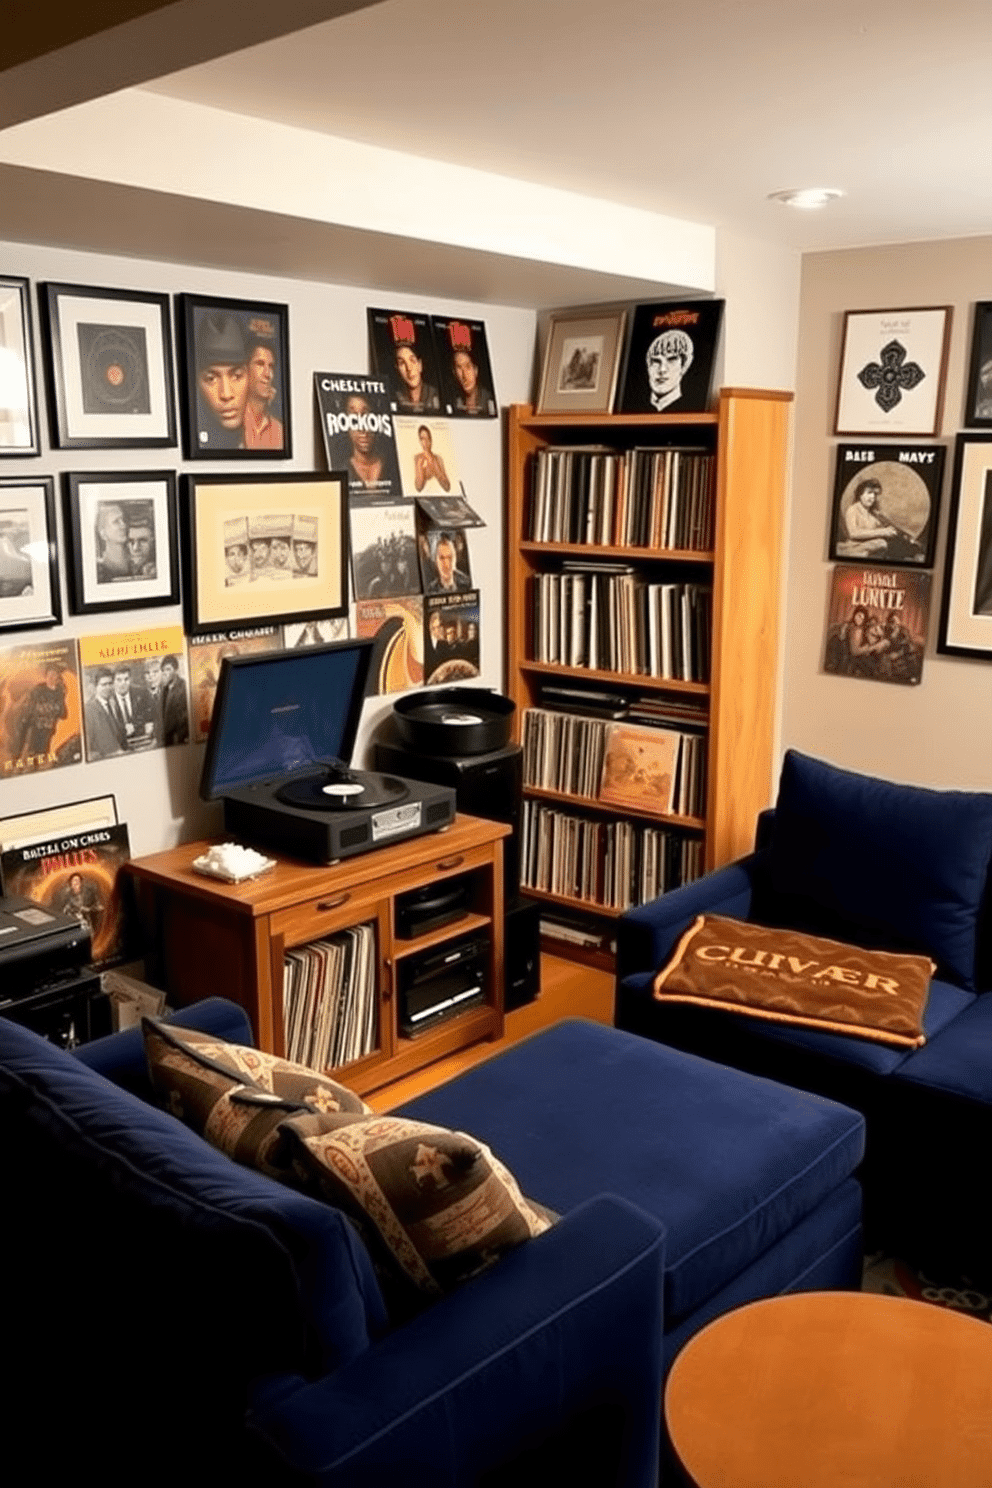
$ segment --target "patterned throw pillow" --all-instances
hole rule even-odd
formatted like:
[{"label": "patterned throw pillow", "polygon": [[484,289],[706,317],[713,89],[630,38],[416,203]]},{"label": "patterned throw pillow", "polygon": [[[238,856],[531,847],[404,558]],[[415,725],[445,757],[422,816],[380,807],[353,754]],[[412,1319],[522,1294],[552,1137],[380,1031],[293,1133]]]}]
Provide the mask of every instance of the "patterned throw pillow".
[{"label": "patterned throw pillow", "polygon": [[354,1219],[382,1273],[401,1283],[401,1290],[436,1296],[492,1265],[506,1251],[547,1230],[558,1216],[523,1196],[513,1176],[483,1143],[465,1134],[394,1116],[351,1117],[304,1113],[287,1118],[281,1128],[295,1148],[295,1164],[315,1182],[322,1195]]},{"label": "patterned throw pillow", "polygon": [[278,1126],[288,1116],[309,1108],[324,1112],[347,1113],[351,1119],[369,1112],[364,1103],[352,1092],[321,1073],[248,1047],[231,1044],[215,1036],[145,1017],[142,1027],[151,1084],[163,1105],[213,1145],[241,1163],[283,1180],[292,1177],[288,1148]]}]

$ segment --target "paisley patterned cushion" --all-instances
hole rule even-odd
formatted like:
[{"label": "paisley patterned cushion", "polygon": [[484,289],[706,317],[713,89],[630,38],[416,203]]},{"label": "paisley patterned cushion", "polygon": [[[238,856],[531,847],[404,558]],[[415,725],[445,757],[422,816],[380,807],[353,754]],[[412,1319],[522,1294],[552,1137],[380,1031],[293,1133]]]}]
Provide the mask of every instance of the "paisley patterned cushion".
[{"label": "paisley patterned cushion", "polygon": [[369,1111],[359,1097],[322,1073],[246,1046],[234,1045],[211,1035],[146,1017],[142,1025],[151,1084],[163,1105],[212,1144],[237,1161],[284,1180],[292,1176],[286,1145],[278,1127],[287,1116],[306,1109],[360,1116]]},{"label": "paisley patterned cushion", "polygon": [[487,1146],[466,1134],[395,1116],[354,1117],[301,1113],[284,1120],[281,1130],[292,1143],[296,1167],[314,1181],[323,1196],[355,1220],[394,1298],[405,1289],[435,1297],[493,1264],[504,1252],[547,1230],[558,1216],[522,1195],[514,1178]]}]

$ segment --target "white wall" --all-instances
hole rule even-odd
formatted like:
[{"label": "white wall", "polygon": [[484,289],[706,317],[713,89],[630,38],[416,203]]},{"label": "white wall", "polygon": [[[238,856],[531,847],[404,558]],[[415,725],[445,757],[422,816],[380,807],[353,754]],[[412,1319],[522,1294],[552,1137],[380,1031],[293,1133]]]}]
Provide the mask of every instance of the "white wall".
[{"label": "white wall", "polygon": [[[961,430],[974,301],[990,297],[991,237],[811,254],[803,262],[788,595],[781,742],[854,769],[931,786],[990,789],[992,782],[992,664],[935,654],[956,430]],[[933,581],[929,634],[921,684],[916,687],[831,676],[821,670],[831,565],[826,562],[836,443],[841,442],[832,432],[844,312],[848,310],[932,306],[954,307],[941,440],[947,447],[944,490]]]},{"label": "white wall", "polygon": [[[35,286],[45,280],[173,293],[187,291],[289,303],[294,459],[265,467],[266,472],[325,468],[314,411],[313,371],[367,371],[368,365],[365,308],[370,302],[485,319],[498,398],[503,405],[530,398],[535,328],[533,311],[454,301],[428,301],[406,294],[396,298],[383,290],[368,292],[330,285],[0,242],[0,264],[5,272],[31,279],[42,432],[42,457],[0,461],[0,476],[51,474],[56,477],[64,624],[51,630],[0,633],[0,646],[181,623],[181,609],[168,607],[88,616],[69,616],[64,578],[66,555],[58,478],[61,472],[160,468],[207,469],[182,462],[179,449],[142,451],[56,450],[50,447]],[[221,828],[220,808],[203,806],[197,795],[204,746],[189,744],[127,758],[99,761],[0,781],[0,816],[112,792],[117,796],[119,817],[129,824],[132,854],[142,855]],[[502,517],[502,424],[497,419],[476,423],[452,421],[453,438],[467,495],[488,525],[469,535],[474,580],[482,591],[482,684],[502,687],[503,536]],[[355,754],[356,763],[363,763],[369,732],[391,707],[392,699],[380,698],[367,701]],[[249,468],[234,461],[210,463],[210,474]]]}]

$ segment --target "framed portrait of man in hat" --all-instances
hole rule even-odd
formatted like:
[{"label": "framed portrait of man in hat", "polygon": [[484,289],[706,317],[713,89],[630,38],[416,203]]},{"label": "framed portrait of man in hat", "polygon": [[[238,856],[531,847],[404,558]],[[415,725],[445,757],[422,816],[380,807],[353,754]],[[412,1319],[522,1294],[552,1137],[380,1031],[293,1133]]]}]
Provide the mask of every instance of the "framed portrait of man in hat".
[{"label": "framed portrait of man in hat", "polygon": [[180,507],[182,534],[183,594],[187,635],[195,636],[240,627],[289,624],[348,615],[347,539],[348,477],[344,470],[325,473],[184,474]]},{"label": "framed portrait of man in hat", "polygon": [[285,459],[292,455],[289,391],[288,306],[185,294],[177,296],[177,323],[181,346],[183,438],[186,459]]}]

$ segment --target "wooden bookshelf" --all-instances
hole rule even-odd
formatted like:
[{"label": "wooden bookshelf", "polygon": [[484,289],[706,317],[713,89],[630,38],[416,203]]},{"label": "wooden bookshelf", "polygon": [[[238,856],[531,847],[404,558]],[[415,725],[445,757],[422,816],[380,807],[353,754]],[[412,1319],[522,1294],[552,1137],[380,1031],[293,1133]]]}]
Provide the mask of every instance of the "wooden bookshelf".
[{"label": "wooden bookshelf", "polygon": [[[656,823],[702,840],[701,865],[707,871],[750,850],[756,815],[770,801],[778,641],[781,540],[792,393],[726,387],[712,413],[689,415],[538,415],[523,405],[509,409],[507,465],[507,534],[506,692],[516,702],[515,737],[520,742],[525,709],[554,706],[542,699],[542,686],[550,682],[620,691],[624,696],[699,702],[706,714],[705,815],[694,817],[656,816]],[[697,446],[715,455],[715,538],[705,550],[534,540],[529,522],[532,483],[538,450],[594,444],[625,452],[636,447]],[[541,575],[557,572],[569,558],[587,564],[630,563],[645,582],[700,583],[711,590],[709,679],[693,681],[572,666],[535,659],[533,620],[535,582]],[[652,820],[651,812],[607,808],[600,802],[534,786],[525,784],[524,799],[566,810],[583,820],[613,818],[642,824]],[[525,892],[602,925],[605,940],[618,911],[583,899],[525,888]],[[556,954],[571,955],[567,942],[554,940]]]}]

